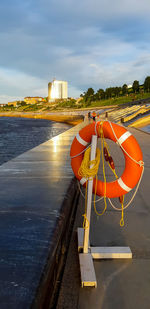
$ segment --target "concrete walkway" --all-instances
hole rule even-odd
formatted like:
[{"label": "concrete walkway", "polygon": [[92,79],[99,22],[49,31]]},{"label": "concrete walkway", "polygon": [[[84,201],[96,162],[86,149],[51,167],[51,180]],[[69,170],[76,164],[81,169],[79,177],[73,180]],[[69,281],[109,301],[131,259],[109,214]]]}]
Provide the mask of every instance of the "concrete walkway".
[{"label": "concrete walkway", "polygon": [[[121,228],[119,224],[121,213],[116,211],[108,204],[107,209],[104,215],[97,218],[93,208],[92,212],[90,236],[90,241],[92,246],[130,246],[133,256],[133,260],[95,260],[94,265],[98,284],[97,288],[85,287],[81,289],[79,262],[77,248],[77,227],[82,227],[84,208],[84,200],[81,196],[78,205],[78,209],[68,253],[67,260],[58,300],[57,309],[115,309],[150,309],[150,201],[150,188],[149,184],[150,170],[150,135],[139,130],[135,129],[130,129],[131,133],[135,136],[141,147],[143,152],[145,167],[144,175],[140,187],[136,196],[130,207],[125,212],[125,226]],[[118,150],[117,146],[113,143],[111,148],[113,157],[116,163],[117,173],[121,172],[123,167],[123,155]],[[102,203],[96,206],[99,211],[103,209],[104,205]]]},{"label": "concrete walkway", "polygon": [[74,176],[70,164],[70,146],[73,139],[76,134],[85,123],[82,123],[77,126],[59,135],[31,150],[0,166],[0,309],[26,309],[31,307],[36,308],[46,308],[45,298],[48,304],[53,290],[57,272],[61,263],[61,257],[64,253],[67,240],[66,234],[66,230],[69,230],[72,216],[72,211],[76,197],[76,183],[71,181]]}]

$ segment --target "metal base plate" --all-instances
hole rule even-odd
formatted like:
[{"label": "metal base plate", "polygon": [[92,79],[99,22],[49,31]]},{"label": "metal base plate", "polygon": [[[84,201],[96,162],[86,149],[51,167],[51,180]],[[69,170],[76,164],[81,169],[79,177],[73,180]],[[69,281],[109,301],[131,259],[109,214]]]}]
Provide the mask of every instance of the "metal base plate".
[{"label": "metal base plate", "polygon": [[132,253],[129,247],[91,247],[91,254],[94,260],[95,259],[131,259],[132,257]]},{"label": "metal base plate", "polygon": [[93,262],[92,255],[88,253],[80,253],[79,256],[80,267],[81,277],[81,281],[82,287],[89,286],[97,287],[97,284],[95,272]]},{"label": "metal base plate", "polygon": [[89,253],[80,253],[83,248],[84,233],[84,229],[82,228],[78,228],[78,244],[79,260],[80,264],[81,280],[82,287],[88,286],[92,286],[97,287],[97,284],[95,272],[93,263],[93,259],[127,259],[132,258],[132,253],[129,247],[90,247],[89,245]]},{"label": "metal base plate", "polygon": [[[89,246],[89,253],[91,253],[93,258],[96,259],[127,259],[132,258],[132,253],[129,247],[92,247]],[[82,252],[81,251],[83,248],[84,230],[83,228],[78,228],[77,232],[78,234],[78,252]]]}]

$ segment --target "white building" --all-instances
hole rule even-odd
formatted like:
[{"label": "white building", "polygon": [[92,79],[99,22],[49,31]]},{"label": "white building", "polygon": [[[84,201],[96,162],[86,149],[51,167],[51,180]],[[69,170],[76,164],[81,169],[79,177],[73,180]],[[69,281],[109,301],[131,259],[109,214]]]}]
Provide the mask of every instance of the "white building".
[{"label": "white building", "polygon": [[68,97],[68,83],[66,81],[62,81],[54,80],[52,82],[48,83],[48,102],[52,101],[56,99],[67,99]]}]

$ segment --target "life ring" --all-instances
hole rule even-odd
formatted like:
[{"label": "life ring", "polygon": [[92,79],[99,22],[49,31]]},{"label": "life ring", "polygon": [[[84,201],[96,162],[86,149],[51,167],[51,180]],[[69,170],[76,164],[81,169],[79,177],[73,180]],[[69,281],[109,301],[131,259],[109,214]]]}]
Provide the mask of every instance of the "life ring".
[{"label": "life ring", "polygon": [[[113,141],[118,144],[121,148],[123,152],[125,159],[125,168],[123,173],[121,177],[112,182],[106,182],[106,184],[98,179],[96,194],[100,196],[104,196],[104,191],[106,193],[106,197],[112,198],[121,196],[127,193],[134,188],[140,179],[143,169],[143,157],[142,152],[138,143],[132,134],[128,131],[124,127],[108,121],[92,123],[81,129],[74,139],[72,143],[70,152],[71,160],[71,165],[74,173],[76,177],[84,187],[86,183],[86,178],[82,178],[78,173],[79,168],[83,159],[84,151],[88,145],[91,141],[92,135],[97,135],[99,138],[99,126],[102,125],[104,137],[109,139]],[[93,191],[94,193],[96,180],[94,178],[93,185]],[[106,186],[106,192],[105,190],[105,184]]]}]

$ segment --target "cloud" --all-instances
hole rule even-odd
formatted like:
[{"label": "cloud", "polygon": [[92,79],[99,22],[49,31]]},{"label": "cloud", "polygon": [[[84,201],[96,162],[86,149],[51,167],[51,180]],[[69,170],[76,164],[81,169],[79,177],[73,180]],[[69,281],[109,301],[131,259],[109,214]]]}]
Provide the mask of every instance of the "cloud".
[{"label": "cloud", "polygon": [[[48,95],[47,80],[43,80],[34,76],[28,75],[24,73],[13,70],[8,69],[0,68],[0,93],[1,103],[7,103],[7,98],[14,100],[15,98],[20,100],[21,99],[26,96],[46,96]],[[7,94],[7,90],[8,88],[11,94],[11,95]]]},{"label": "cloud", "polygon": [[0,52],[0,95],[22,96],[33,95],[47,95],[47,83],[55,77],[57,79],[67,80],[69,84],[69,96],[77,96],[91,86],[95,89],[100,88],[105,88],[111,85],[116,85],[131,82],[136,79],[141,80],[147,75],[150,70],[150,62],[149,53],[150,49],[149,32],[150,23],[149,19],[150,9],[149,0],[122,0],[100,0],[62,0],[29,0],[25,1],[15,0],[2,0],[0,3],[0,36],[1,47]]},{"label": "cloud", "polygon": [[94,24],[107,24],[111,21],[115,21],[117,19],[121,20],[124,19],[129,20],[129,18],[140,18],[149,19],[150,7],[149,0],[121,0],[123,1],[117,0],[81,0],[83,1],[77,0],[50,0],[52,1],[46,0],[42,0],[38,2],[40,6],[42,3],[41,10],[42,14],[58,21],[58,18],[60,23],[70,23],[71,20],[75,25],[79,24],[80,25],[89,25],[94,22]]},{"label": "cloud", "polygon": [[0,104],[4,104],[10,102],[12,102],[18,100],[23,100],[23,97],[19,96],[18,97],[16,96],[2,95],[0,95]]}]

